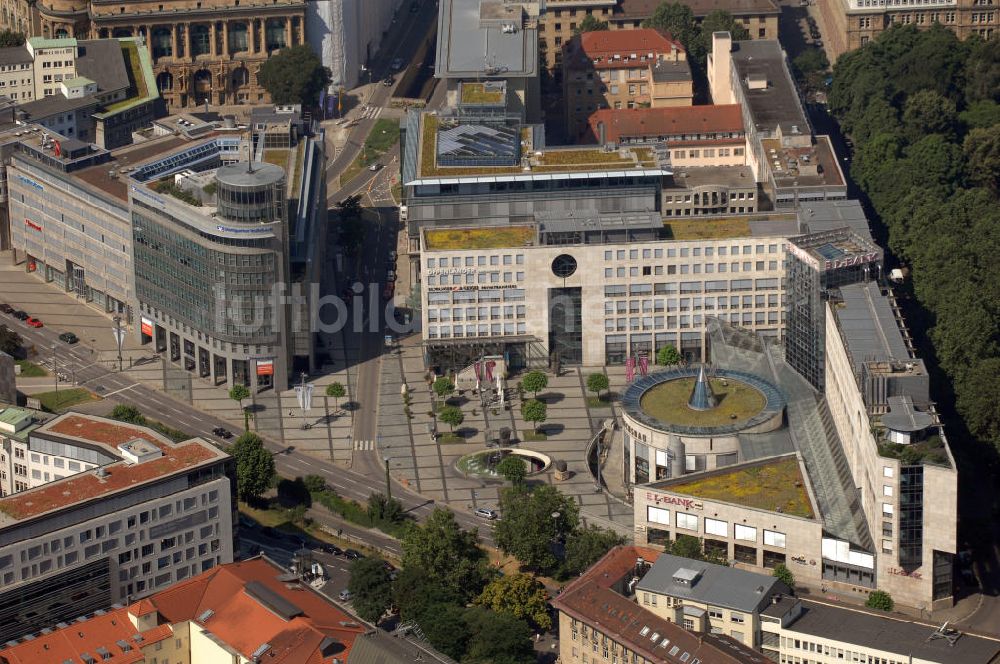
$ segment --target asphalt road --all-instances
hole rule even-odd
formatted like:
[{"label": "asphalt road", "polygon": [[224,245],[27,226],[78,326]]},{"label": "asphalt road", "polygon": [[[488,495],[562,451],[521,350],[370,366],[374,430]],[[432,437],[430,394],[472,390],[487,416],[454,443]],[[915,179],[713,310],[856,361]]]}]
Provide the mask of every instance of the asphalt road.
[{"label": "asphalt road", "polygon": [[[59,371],[74,375],[78,385],[94,391],[112,404],[123,403],[133,404],[146,414],[173,428],[219,443],[211,431],[217,427],[233,428],[232,423],[209,415],[188,404],[182,402],[95,362],[96,353],[81,343],[70,346],[56,339],[61,330],[46,327],[38,329],[29,327],[11,316],[0,314],[0,322],[19,333],[27,345],[34,344],[39,350],[57,346]],[[279,475],[290,477],[312,474],[319,475],[342,496],[364,503],[372,492],[382,488],[384,481],[382,473],[369,470],[347,470],[324,460],[294,452],[285,453],[286,446],[264,436],[265,445],[274,453],[276,470]],[[415,519],[424,519],[433,509],[435,503],[393,482],[392,493]],[[465,528],[479,528],[483,543],[492,544],[491,533],[482,520],[465,513],[456,513],[457,520]]]}]

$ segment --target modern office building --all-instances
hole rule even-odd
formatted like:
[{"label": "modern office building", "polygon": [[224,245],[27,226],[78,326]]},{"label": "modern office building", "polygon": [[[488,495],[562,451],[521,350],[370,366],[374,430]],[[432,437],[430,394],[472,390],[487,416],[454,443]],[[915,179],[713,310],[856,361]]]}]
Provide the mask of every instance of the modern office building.
[{"label": "modern office building", "polygon": [[589,662],[662,662],[668,664],[765,664],[769,661],[762,653],[744,644],[747,624],[733,624],[734,629],[721,632],[707,631],[698,635],[684,628],[674,612],[659,611],[647,603],[639,603],[636,589],[661,555],[657,550],[639,546],[617,546],[604,556],[579,577],[568,583],[550,603],[558,611],[559,639],[559,661],[574,664]]},{"label": "modern office building", "polygon": [[[626,484],[633,483],[637,542],[655,544],[685,534],[703,538],[705,549],[754,570],[788,564],[800,583],[862,594],[876,588],[888,591],[901,604],[932,610],[951,604],[953,558],[956,552],[957,471],[929,392],[928,371],[915,353],[890,292],[877,284],[882,253],[872,241],[857,202],[831,201],[802,207],[799,221],[807,234],[789,238],[784,297],[788,307],[781,350],[735,330],[710,327],[711,357],[718,369],[709,389],[728,391],[720,403],[742,407],[696,409],[691,406],[690,370],[655,373],[634,382],[622,397]],[[770,428],[776,403],[772,383],[785,400],[783,426]],[[655,390],[671,398],[664,404],[644,398]],[[740,382],[753,389],[734,401],[728,392],[740,393]]]},{"label": "modern office building", "polygon": [[233,145],[222,145],[222,137],[162,154],[130,173],[129,200],[134,241],[136,297],[141,318],[139,339],[196,375],[218,384],[244,384],[256,390],[286,390],[290,373],[315,370],[314,333],[309,305],[309,286],[319,284],[325,228],[325,160],[322,139],[291,140],[286,134],[284,147],[264,147],[265,134],[257,138],[257,151],[285,164],[220,160],[220,152],[242,147],[238,137]]},{"label": "modern office building", "polygon": [[714,104],[738,104],[742,110],[747,134],[748,162],[773,207],[795,209],[802,203],[824,200],[838,200],[847,198],[846,181],[828,136],[813,136],[811,126],[789,68],[785,52],[776,40],[758,40],[733,42],[729,33],[714,33],[707,68],[709,86]]},{"label": "modern office building", "polygon": [[439,8],[435,76],[444,80],[447,87],[447,105],[453,108],[459,105],[459,84],[463,82],[474,83],[505,81],[507,87],[506,108],[524,120],[537,121],[540,117],[538,26],[540,3],[535,0],[441,0]]},{"label": "modern office building", "polygon": [[823,20],[823,37],[834,60],[844,53],[865,45],[895,25],[914,25],[924,30],[938,23],[954,32],[962,39],[975,35],[987,40],[996,34],[998,19],[996,7],[991,3],[974,0],[943,0],[929,4],[911,4],[901,0],[836,0],[832,2],[818,4]]},{"label": "modern office building", "polygon": [[757,650],[761,649],[763,639],[761,626],[762,614],[773,602],[774,595],[786,595],[791,591],[784,583],[771,576],[667,554],[661,554],[635,587],[637,602],[650,611],[695,632],[704,633],[728,634],[734,639]]},{"label": "modern office building", "polygon": [[[15,258],[29,271],[107,312],[120,316],[142,342],[194,374],[219,384],[239,382],[262,389],[287,386],[289,372],[315,370],[313,321],[310,314],[311,284],[319,284],[325,244],[325,161],[322,138],[304,136],[297,110],[278,107],[262,109],[251,114],[252,131],[231,121],[193,123],[182,118],[160,122],[135,145],[112,153],[38,130],[25,131],[7,169],[9,213],[22,222],[10,229]],[[215,257],[212,269],[204,257]]]},{"label": "modern office building", "polygon": [[675,39],[651,28],[632,30],[583,32],[563,45],[562,78],[567,136],[574,142],[585,138],[589,132],[588,118],[599,109],[665,108],[691,105],[693,97],[693,80],[684,47]]},{"label": "modern office building", "polygon": [[343,664],[356,661],[391,661],[354,658],[354,647],[372,628],[349,615],[308,584],[267,558],[257,557],[245,561],[219,565],[140,600],[113,604],[94,612],[80,612],[78,620],[35,625],[0,649],[0,661],[10,664],[39,664],[43,662],[162,662],[166,664],[210,664],[216,662],[286,662],[300,664]]},{"label": "modern office building", "polygon": [[79,2],[68,0],[38,3],[33,0],[9,0],[2,15],[6,27],[22,32],[29,37],[92,39],[132,37],[139,39],[149,48],[156,83],[154,88],[172,109],[209,103],[215,105],[268,103],[268,95],[257,79],[261,65],[274,51],[306,43],[305,25],[306,3],[302,0],[248,0],[239,5],[223,0],[205,0],[193,3],[183,0],[168,0],[153,4],[135,1],[117,4],[94,0]]},{"label": "modern office building", "polygon": [[761,616],[763,651],[772,661],[787,664],[814,662],[818,664],[837,664],[841,662],[878,662],[884,664],[951,664],[957,662],[973,664],[994,664],[1000,660],[1000,641],[964,633],[948,625],[932,625],[806,599],[782,597],[763,610]]},{"label": "modern office building", "polygon": [[150,429],[90,415],[67,412],[28,432],[27,444],[14,440],[6,451],[18,463],[17,450],[24,450],[24,477],[53,473],[49,482],[0,498],[0,569],[4,581],[0,593],[0,641],[7,641],[121,602],[134,600],[233,559],[235,540],[235,470],[232,458],[206,441],[197,438],[175,444]]}]

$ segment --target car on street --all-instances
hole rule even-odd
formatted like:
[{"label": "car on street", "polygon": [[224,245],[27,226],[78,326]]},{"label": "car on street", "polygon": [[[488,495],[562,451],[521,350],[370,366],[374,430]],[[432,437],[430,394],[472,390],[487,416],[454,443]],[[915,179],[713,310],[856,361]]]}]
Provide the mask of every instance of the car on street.
[{"label": "car on street", "polygon": [[498,518],[498,513],[494,510],[487,508],[480,507],[474,510],[474,514],[475,516],[489,520],[494,520]]},{"label": "car on street", "polygon": [[385,77],[382,82],[383,86],[387,87],[391,87],[394,83],[394,77],[390,75],[390,76]]},{"label": "car on street", "polygon": [[397,57],[391,62],[391,67],[393,71],[400,71],[403,67],[403,62],[402,58]]},{"label": "car on street", "polygon": [[74,344],[78,343],[79,339],[74,333],[70,332],[64,332],[57,337],[63,342],[69,344]]},{"label": "car on street", "polygon": [[17,319],[21,321],[27,320],[31,316],[22,310],[18,310],[14,311],[12,315]]},{"label": "car on street", "polygon": [[350,560],[357,560],[364,557],[361,553],[353,549],[346,549],[344,552],[345,557]]},{"label": "car on street", "polygon": [[338,600],[346,602],[352,600],[352,593],[348,589],[344,589],[338,594]]},{"label": "car on street", "polygon": [[318,548],[323,552],[331,555],[338,556],[343,554],[343,550],[336,545],[328,544],[321,544]]},{"label": "car on street", "polygon": [[0,303],[0,312],[7,314],[12,314],[16,311],[12,306],[6,303]]},{"label": "car on street", "polygon": [[39,328],[43,327],[43,323],[40,319],[33,317],[28,317],[25,321],[28,326],[35,328]]},{"label": "car on street", "polygon": [[212,431],[213,435],[217,436],[224,439],[228,439],[232,438],[233,434],[228,430],[223,427],[215,427]]},{"label": "car on street", "polygon": [[368,167],[369,172],[370,171],[375,172],[381,169],[383,164],[376,162],[372,164]]}]

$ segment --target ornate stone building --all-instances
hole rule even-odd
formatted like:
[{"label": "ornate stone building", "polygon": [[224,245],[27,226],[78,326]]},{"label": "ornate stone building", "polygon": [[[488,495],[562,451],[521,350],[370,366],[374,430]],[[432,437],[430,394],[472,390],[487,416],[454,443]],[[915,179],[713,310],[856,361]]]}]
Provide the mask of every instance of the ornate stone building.
[{"label": "ornate stone building", "polygon": [[261,63],[272,53],[283,48],[305,43],[305,0],[145,0],[122,2],[108,0],[0,0],[1,27],[27,32],[27,36],[96,38],[139,36],[148,44],[159,91],[168,106],[174,109],[209,103],[219,105],[269,102],[266,91],[256,82]]}]

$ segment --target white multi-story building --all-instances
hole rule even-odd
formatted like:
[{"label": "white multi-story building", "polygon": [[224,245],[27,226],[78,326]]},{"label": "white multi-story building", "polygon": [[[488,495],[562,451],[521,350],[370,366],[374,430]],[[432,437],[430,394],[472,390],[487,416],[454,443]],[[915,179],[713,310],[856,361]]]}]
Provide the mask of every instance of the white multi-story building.
[{"label": "white multi-story building", "polygon": [[[562,363],[591,365],[622,364],[628,356],[646,355],[651,359],[658,349],[671,344],[694,362],[703,359],[705,319],[713,316],[773,337],[781,330],[785,240],[797,227],[795,218],[717,220],[718,232],[712,234],[713,222],[698,222],[704,234],[696,234],[693,221],[669,223],[677,240],[656,239],[655,228],[664,225],[656,215],[605,215],[548,221],[536,212],[537,225],[424,230],[421,257],[424,334],[430,348],[442,350],[442,359],[462,348],[506,354],[511,367],[533,365],[557,353]],[[634,229],[634,240],[610,239],[627,226]],[[604,243],[597,236],[606,232]]]},{"label": "white multi-story building", "polygon": [[333,88],[352,88],[363,82],[369,82],[363,67],[369,67],[402,3],[402,0],[317,0],[306,3],[306,35],[309,45],[320,55],[324,65],[330,68],[332,76],[331,84]]},{"label": "white multi-story building", "polygon": [[65,413],[30,430],[26,436],[6,437],[4,453],[10,458],[15,480],[32,485],[0,500],[0,642],[34,631],[36,625],[49,625],[151,593],[233,559],[234,545],[235,473],[231,457],[200,438],[175,444],[148,428],[78,413]]}]

